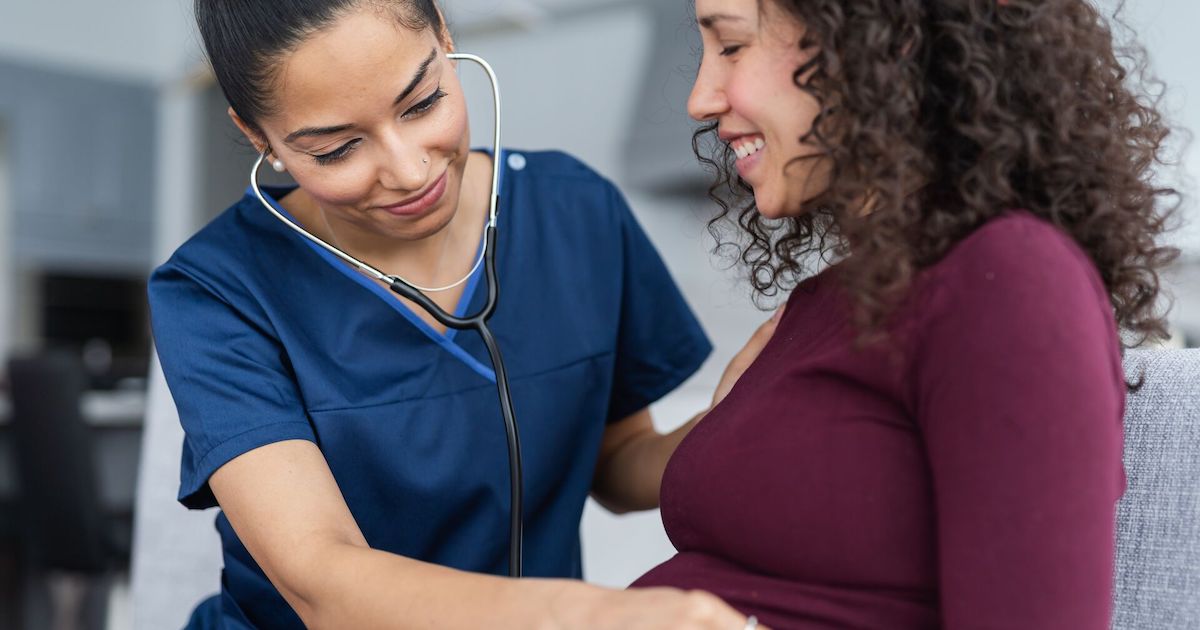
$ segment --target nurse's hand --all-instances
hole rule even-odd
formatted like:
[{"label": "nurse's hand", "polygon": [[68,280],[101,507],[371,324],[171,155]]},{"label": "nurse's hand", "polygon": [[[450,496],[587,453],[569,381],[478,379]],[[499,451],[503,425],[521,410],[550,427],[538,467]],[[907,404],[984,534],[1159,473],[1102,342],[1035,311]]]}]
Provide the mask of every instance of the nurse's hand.
[{"label": "nurse's hand", "polygon": [[780,306],[771,318],[758,327],[747,343],[733,358],[728,365],[714,393],[712,407],[714,407],[723,400],[749,366],[753,363],[774,333],[784,311],[784,306]]},{"label": "nurse's hand", "polygon": [[[741,630],[747,626],[747,616],[737,611],[716,596],[703,591],[684,591],[672,588],[649,588],[618,591],[581,584],[576,584],[591,593],[564,591],[554,602],[554,623],[548,627],[561,630]],[[762,630],[767,628],[760,624],[756,627]]]}]

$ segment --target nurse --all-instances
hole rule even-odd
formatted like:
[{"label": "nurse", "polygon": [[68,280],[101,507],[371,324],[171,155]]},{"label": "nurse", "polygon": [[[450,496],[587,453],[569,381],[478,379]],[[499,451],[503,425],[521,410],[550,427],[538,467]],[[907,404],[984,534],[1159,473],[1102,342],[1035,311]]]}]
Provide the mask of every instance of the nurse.
[{"label": "nurse", "polygon": [[[666,437],[653,431],[647,407],[691,375],[711,351],[707,339],[617,189],[577,160],[557,152],[471,152],[463,92],[447,54],[454,46],[431,0],[196,0],[196,15],[207,51],[238,128],[299,186],[266,190],[271,201],[315,234],[374,266],[423,286],[445,286],[470,273],[467,283],[429,295],[447,311],[476,312],[484,296],[479,271],[472,274],[488,209],[492,159],[503,161],[497,266],[503,293],[491,324],[505,356],[520,424],[525,468],[525,572],[531,580],[506,579],[508,515],[507,455],[487,352],[475,334],[459,335],[289,230],[248,194],[182,246],[151,278],[150,296],[156,345],[185,430],[179,500],[190,509],[222,508],[216,520],[225,555],[221,592],[192,613],[192,628],[480,628],[742,628],[748,620],[710,595],[665,589],[643,592],[610,591],[565,578],[580,578],[579,516],[589,492],[615,511],[654,508],[665,461],[693,423]],[[772,330],[769,322],[734,363],[718,391],[726,391]]]}]

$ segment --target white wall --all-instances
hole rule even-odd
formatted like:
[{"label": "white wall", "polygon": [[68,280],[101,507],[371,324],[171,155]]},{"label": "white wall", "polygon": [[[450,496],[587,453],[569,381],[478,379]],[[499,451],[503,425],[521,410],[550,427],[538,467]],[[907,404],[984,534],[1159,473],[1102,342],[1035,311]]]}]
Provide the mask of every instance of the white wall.
[{"label": "white wall", "polygon": [[197,207],[200,168],[196,162],[199,158],[200,106],[203,94],[202,87],[195,82],[183,80],[164,86],[159,92],[156,146],[159,156],[155,164],[157,186],[155,192],[156,197],[154,266],[165,262],[178,247],[199,228],[203,209]]},{"label": "white wall", "polygon": [[[1200,24],[1200,3],[1177,0],[1128,0],[1122,5],[1120,19],[1136,32],[1138,40],[1146,47],[1151,65],[1151,73],[1166,83],[1167,91],[1163,109],[1174,126],[1181,131],[1172,142],[1173,151],[1182,158],[1182,168],[1167,169],[1165,181],[1172,183],[1187,195],[1182,216],[1188,224],[1172,238],[1189,256],[1200,257],[1200,185],[1200,138],[1192,138],[1187,146],[1188,136],[1200,133],[1200,73],[1197,69],[1197,61],[1200,57],[1200,40],[1195,31]],[[1121,3],[1117,0],[1097,0],[1097,5],[1111,14]]]},{"label": "white wall", "polygon": [[[545,25],[532,30],[512,29],[490,35],[460,36],[457,42],[460,51],[477,53],[488,60],[500,78],[504,107],[503,131],[505,144],[521,148],[568,147],[606,175],[620,172],[621,149],[632,113],[632,99],[642,79],[642,62],[648,51],[651,26],[647,12],[639,7],[624,7]],[[491,118],[490,96],[478,74],[470,67],[463,73],[471,109],[475,145],[487,144]]]},{"label": "white wall", "polygon": [[190,0],[4,0],[0,7],[0,57],[23,61],[92,71],[99,75],[138,79],[167,80],[179,74],[196,62]]},{"label": "white wall", "polygon": [[14,322],[14,309],[13,300],[5,298],[14,295],[14,277],[11,240],[12,210],[9,161],[6,122],[0,118],[0,358],[6,357],[11,346]]},{"label": "white wall", "polygon": [[0,108],[0,370],[6,369],[2,364],[10,355],[30,350],[30,340],[36,336],[36,314],[39,304],[28,296],[33,294],[33,278],[27,269],[18,265],[14,252],[15,245],[12,234],[15,211],[13,193],[11,144],[13,133],[8,121],[3,118],[5,112]]}]

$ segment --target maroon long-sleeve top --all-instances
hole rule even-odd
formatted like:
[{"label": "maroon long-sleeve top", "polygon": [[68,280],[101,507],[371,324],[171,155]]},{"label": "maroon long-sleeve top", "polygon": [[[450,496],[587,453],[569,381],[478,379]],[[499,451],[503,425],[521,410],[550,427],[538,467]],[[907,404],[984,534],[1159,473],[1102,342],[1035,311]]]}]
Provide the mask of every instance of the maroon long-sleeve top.
[{"label": "maroon long-sleeve top", "polygon": [[795,289],[772,340],[730,393],[686,438],[668,465],[662,488],[662,518],[678,554],[639,579],[634,586],[668,585],[710,591],[774,628],[1108,629],[1113,573],[1115,504],[1124,489],[1121,424],[1125,394],[1116,327],[1107,295],[1094,265],[1066,234],[1026,213],[1013,212],[989,222],[954,247],[940,262],[922,271],[892,323],[888,344],[856,348],[851,303],[838,281],[836,265]]}]

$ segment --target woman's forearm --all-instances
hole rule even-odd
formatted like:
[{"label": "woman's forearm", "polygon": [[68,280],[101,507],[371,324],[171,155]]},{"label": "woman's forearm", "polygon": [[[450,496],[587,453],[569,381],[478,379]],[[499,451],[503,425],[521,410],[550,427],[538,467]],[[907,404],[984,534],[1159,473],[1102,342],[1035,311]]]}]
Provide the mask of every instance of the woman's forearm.
[{"label": "woman's forearm", "polygon": [[324,566],[315,567],[302,601],[293,603],[306,625],[312,628],[446,629],[503,628],[537,629],[555,627],[554,605],[565,597],[576,601],[576,605],[586,605],[590,595],[600,596],[602,589],[571,581],[531,579],[517,580],[456,570],[361,546],[338,544],[322,553]]}]

